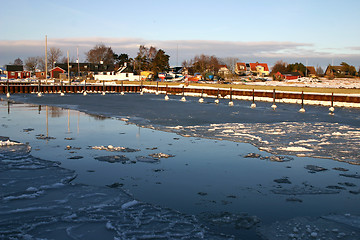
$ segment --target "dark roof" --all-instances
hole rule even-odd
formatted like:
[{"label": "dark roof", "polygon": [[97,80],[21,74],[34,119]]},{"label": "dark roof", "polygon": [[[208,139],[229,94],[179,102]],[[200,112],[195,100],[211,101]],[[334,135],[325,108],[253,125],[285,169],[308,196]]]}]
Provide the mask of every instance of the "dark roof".
[{"label": "dark roof", "polygon": [[312,66],[308,66],[306,67],[308,71],[308,74],[312,74],[316,75],[316,71],[314,67]]},{"label": "dark roof", "polygon": [[[77,72],[79,67],[81,72],[110,72],[115,70],[115,66],[112,64],[103,64],[83,63],[78,63],[74,62],[76,63],[69,63],[70,67],[70,72]],[[56,63],[55,66],[64,69],[66,72],[68,69],[68,64],[66,63]]]},{"label": "dark roof", "polygon": [[6,65],[6,71],[23,71],[23,65]]}]

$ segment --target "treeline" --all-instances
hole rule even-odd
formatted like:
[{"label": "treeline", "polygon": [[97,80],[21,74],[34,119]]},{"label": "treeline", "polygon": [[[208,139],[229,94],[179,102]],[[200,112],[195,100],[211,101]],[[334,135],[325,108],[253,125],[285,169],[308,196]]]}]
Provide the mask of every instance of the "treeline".
[{"label": "treeline", "polygon": [[[152,71],[155,73],[166,71],[169,69],[169,60],[170,56],[165,53],[161,48],[159,50],[152,46],[148,48],[141,44],[136,58],[130,58],[128,54],[124,53],[116,54],[111,47],[108,47],[103,44],[98,44],[85,53],[86,61],[90,63],[100,63],[108,65],[112,64],[118,67],[127,66],[132,72],[138,73],[141,71]],[[33,73],[37,70],[45,71],[45,56],[37,56],[35,57],[28,57],[24,62],[18,57],[14,62],[8,64],[20,65],[24,65],[25,69]],[[51,47],[48,52],[47,57],[47,64],[49,70],[55,67],[55,63],[67,63],[68,59],[59,48]],[[74,62],[76,61],[73,56],[68,62]]]},{"label": "treeline", "polygon": [[[166,54],[164,50],[152,46],[148,47],[141,45],[135,58],[130,58],[128,54],[124,53],[115,53],[111,48],[101,43],[96,45],[91,49],[85,53],[86,61],[90,63],[94,63],[113,64],[117,67],[127,66],[129,70],[139,75],[140,71],[152,71],[156,77],[157,73],[169,71],[169,60],[170,56]],[[183,61],[181,66],[186,68],[189,74],[201,73],[204,76],[208,74],[217,75],[224,78],[219,71],[221,65],[226,65],[228,72],[227,77],[232,78],[236,77],[235,70],[236,64],[240,59],[231,57],[223,58],[201,54],[196,56],[192,59]],[[278,72],[298,72],[303,76],[308,74],[306,65],[299,63],[295,63],[291,64],[281,61],[277,61],[271,70],[270,75],[274,75]],[[34,73],[37,70],[45,71],[45,56],[37,56],[35,57],[29,57],[23,62],[19,57],[11,64],[20,65],[24,65],[26,70]],[[67,63],[68,59],[59,48],[51,47],[48,52],[47,60],[48,69],[54,68],[56,63]],[[335,78],[340,72],[349,76],[356,76],[359,74],[354,67],[344,62],[341,65],[341,69],[333,72]],[[317,76],[323,76],[326,72],[318,65],[315,70]],[[73,56],[69,61],[74,62],[76,61]]]}]

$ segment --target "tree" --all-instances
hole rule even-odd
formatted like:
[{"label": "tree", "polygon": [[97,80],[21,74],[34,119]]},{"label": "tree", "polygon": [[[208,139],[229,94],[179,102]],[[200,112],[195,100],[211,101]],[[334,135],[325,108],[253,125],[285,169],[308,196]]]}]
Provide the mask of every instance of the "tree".
[{"label": "tree", "polygon": [[278,72],[286,72],[287,70],[287,63],[282,61],[281,59],[279,62],[278,60],[272,68],[271,75],[275,75]]},{"label": "tree", "polygon": [[55,63],[60,61],[60,57],[63,55],[61,50],[60,49],[55,47],[51,47],[49,50],[47,56],[48,54],[48,65],[50,69],[54,68],[55,67]]},{"label": "tree", "polygon": [[317,76],[320,76],[324,74],[324,70],[319,66],[316,67],[316,72]]},{"label": "tree", "polygon": [[87,57],[87,61],[91,63],[98,63],[103,62],[103,64],[113,64],[114,62],[114,53],[111,47],[106,47],[104,44],[100,43],[102,44],[98,44],[87,52],[85,53]]},{"label": "tree", "polygon": [[155,57],[158,51],[157,50],[155,47],[151,46],[148,48],[145,46],[140,44],[139,49],[136,59],[135,57],[135,64],[136,64],[135,68],[138,70],[142,70],[147,71],[151,70],[151,64]]},{"label": "tree", "polygon": [[154,73],[156,75],[157,73],[167,71],[169,68],[169,60],[170,56],[166,54],[165,53],[162,49],[159,49],[153,59],[151,65],[151,69]]},{"label": "tree", "polygon": [[228,58],[224,58],[220,60],[221,62],[222,63],[227,66],[228,69],[234,74],[235,74],[236,63],[239,62],[239,58],[231,57],[226,57]]},{"label": "tree", "polygon": [[305,76],[307,72],[307,70],[306,66],[301,63],[297,63],[293,64],[288,64],[286,68],[286,71],[289,72],[298,72],[303,76]]},{"label": "tree", "polygon": [[37,57],[28,57],[25,61],[25,69],[33,73],[34,73],[37,67],[39,62]]},{"label": "tree", "polygon": [[126,62],[127,63],[128,63],[132,60],[130,59],[129,58],[128,54],[124,54],[124,53],[119,55],[115,54],[114,53],[114,57],[115,65],[116,63],[117,67],[124,66]]},{"label": "tree", "polygon": [[339,65],[341,65],[341,70],[344,74],[345,72],[345,75],[355,76],[356,75],[356,71],[355,67],[350,65],[345,62],[343,62]]},{"label": "tree", "polygon": [[219,61],[217,57],[213,56],[210,56],[202,54],[202,55],[198,56],[200,55],[195,56],[194,59],[191,60],[192,64],[191,70],[192,68],[192,73],[200,72],[203,76],[204,75],[207,73],[212,72],[215,76],[215,73],[217,73],[220,67]]},{"label": "tree", "polygon": [[16,65],[23,65],[23,61],[19,58],[18,58],[16,59],[15,59],[13,64]]},{"label": "tree", "polygon": [[38,63],[38,67],[41,71],[45,71],[45,59],[44,55],[43,57],[38,56],[37,58],[36,56]]}]

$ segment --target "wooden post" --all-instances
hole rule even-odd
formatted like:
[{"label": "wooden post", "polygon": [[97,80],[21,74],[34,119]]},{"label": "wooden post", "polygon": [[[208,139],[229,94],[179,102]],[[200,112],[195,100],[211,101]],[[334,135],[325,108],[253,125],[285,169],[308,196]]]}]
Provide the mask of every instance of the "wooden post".
[{"label": "wooden post", "polygon": [[252,95],[252,101],[251,108],[256,108],[255,99],[255,91],[253,88]]},{"label": "wooden post", "polygon": [[233,106],[234,105],[232,99],[232,87],[230,87],[230,97],[229,106]]},{"label": "wooden post", "polygon": [[304,104],[304,93],[302,90],[302,96],[301,94],[302,99],[301,104],[301,109],[298,111],[303,113],[304,111],[305,113]]},{"label": "wooden post", "polygon": [[334,109],[335,111],[334,106],[334,93],[332,93],[331,100],[331,107],[329,109],[330,113],[328,114],[333,115],[334,113]]},{"label": "wooden post", "polygon": [[277,107],[275,103],[276,95],[275,89],[273,89],[273,105],[271,107],[275,110]]}]

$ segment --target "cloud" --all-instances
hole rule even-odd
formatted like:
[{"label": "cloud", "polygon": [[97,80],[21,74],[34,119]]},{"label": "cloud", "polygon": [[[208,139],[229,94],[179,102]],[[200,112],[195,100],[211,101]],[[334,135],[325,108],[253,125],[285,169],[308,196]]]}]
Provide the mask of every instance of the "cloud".
[{"label": "cloud", "polygon": [[[255,42],[225,41],[201,40],[180,40],[176,41],[172,40],[165,41],[161,40],[149,40],[138,38],[113,38],[93,37],[91,38],[76,38],[48,39],[48,48],[53,47],[57,47],[61,49],[65,55],[68,50],[72,58],[76,58],[76,51],[79,50],[80,60],[85,61],[85,53],[97,44],[102,43],[107,46],[111,46],[115,53],[128,53],[132,58],[136,56],[138,49],[140,45],[153,46],[163,49],[166,53],[170,55],[170,61],[171,65],[181,64],[182,60],[188,60],[199,54],[214,55],[220,58],[229,57],[236,57],[243,61],[258,61],[267,62],[271,65],[278,60],[282,60],[290,62],[302,62],[309,61],[309,64],[326,66],[335,59],[340,61],[350,61],[348,63],[356,66],[360,65],[360,54],[344,52],[343,53],[339,50],[323,49],[318,49],[312,44],[307,43],[267,41]],[[0,40],[0,66],[11,62],[18,57],[25,59],[32,56],[45,56],[45,40],[26,40],[10,41]],[[353,47],[352,50],[360,50],[360,47]]]}]

